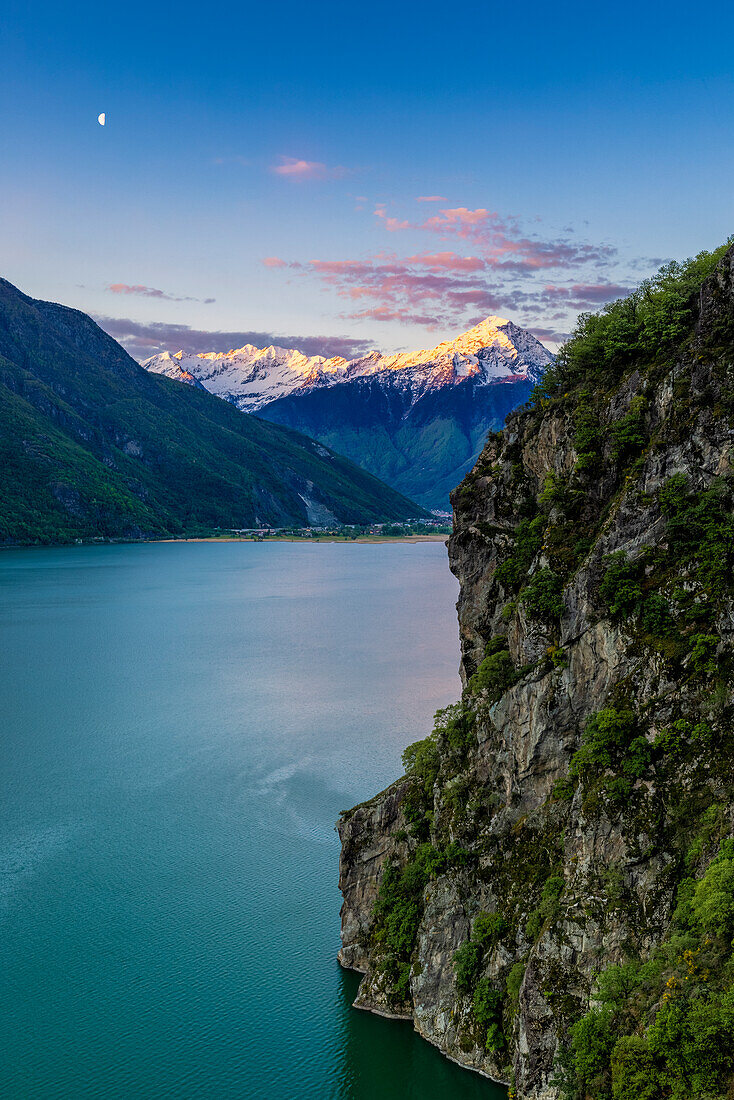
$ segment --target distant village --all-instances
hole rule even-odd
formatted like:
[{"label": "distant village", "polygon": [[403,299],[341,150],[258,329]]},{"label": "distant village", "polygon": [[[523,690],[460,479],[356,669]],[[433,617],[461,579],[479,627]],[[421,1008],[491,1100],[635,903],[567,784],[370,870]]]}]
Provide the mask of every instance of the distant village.
[{"label": "distant village", "polygon": [[405,538],[411,536],[451,534],[452,529],[451,518],[448,513],[440,513],[433,519],[402,523],[376,523],[368,525],[351,525],[296,527],[266,527],[229,529],[228,536],[245,540],[263,541],[269,538],[300,538],[307,539],[322,538],[357,539],[371,536],[385,538]]}]

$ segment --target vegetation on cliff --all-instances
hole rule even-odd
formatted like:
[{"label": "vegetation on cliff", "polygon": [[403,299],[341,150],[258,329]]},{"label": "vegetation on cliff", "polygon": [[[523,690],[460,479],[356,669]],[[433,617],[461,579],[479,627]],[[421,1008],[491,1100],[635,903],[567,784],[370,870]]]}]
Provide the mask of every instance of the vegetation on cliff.
[{"label": "vegetation on cliff", "polygon": [[[388,922],[392,904],[384,884],[432,850],[458,846],[462,862],[432,866],[416,896],[409,939],[401,944],[401,986],[391,986],[388,941],[372,941],[362,996],[366,1002],[395,999],[411,1010],[423,1033],[468,1065],[515,1081],[516,1096],[574,1100],[725,1100],[734,1082],[734,492],[734,250],[725,248],[667,267],[628,298],[584,318],[527,406],[489,441],[476,467],[454,494],[455,522],[450,559],[463,584],[459,605],[465,694],[451,715],[469,735],[450,742],[445,718],[430,738],[407,751],[400,812],[371,927]],[[431,933],[421,916],[431,907]]]}]

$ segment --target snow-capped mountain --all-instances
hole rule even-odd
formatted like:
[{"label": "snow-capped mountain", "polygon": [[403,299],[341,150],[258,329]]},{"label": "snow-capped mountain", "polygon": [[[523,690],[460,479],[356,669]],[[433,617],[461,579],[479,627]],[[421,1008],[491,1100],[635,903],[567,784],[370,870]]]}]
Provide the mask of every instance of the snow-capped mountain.
[{"label": "snow-capped mountain", "polygon": [[148,370],[204,388],[236,405],[239,409],[294,428],[343,453],[419,503],[432,508],[448,508],[448,493],[475,461],[488,431],[499,429],[508,413],[524,401],[554,357],[533,335],[507,319],[491,316],[455,339],[425,350],[389,355],[374,352],[360,359],[309,357],[296,350],[271,346],[262,350],[250,345],[229,352],[189,355],[182,352],[158,354],[143,363]]},{"label": "snow-capped mountain", "polygon": [[454,340],[442,343],[431,349],[391,355],[374,352],[365,357],[349,360],[338,357],[307,356],[296,350],[272,346],[262,349],[249,345],[223,353],[186,354],[165,352],[147,359],[143,364],[146,369],[182,381],[199,383],[211,392],[237,405],[242,411],[256,412],[273,402],[298,392],[343,384],[359,378],[378,376],[384,385],[409,390],[416,401],[428,390],[461,383],[470,377],[482,386],[498,382],[536,381],[553,357],[536,338],[507,319],[491,316]]}]

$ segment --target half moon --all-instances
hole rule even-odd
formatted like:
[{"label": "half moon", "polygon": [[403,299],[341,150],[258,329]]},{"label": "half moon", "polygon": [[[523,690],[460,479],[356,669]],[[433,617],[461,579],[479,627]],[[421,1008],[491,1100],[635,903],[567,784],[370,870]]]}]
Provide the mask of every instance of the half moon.
[{"label": "half moon", "polygon": [[106,116],[105,112],[103,112],[98,115],[98,119],[97,120],[100,125],[104,127],[106,122]]}]

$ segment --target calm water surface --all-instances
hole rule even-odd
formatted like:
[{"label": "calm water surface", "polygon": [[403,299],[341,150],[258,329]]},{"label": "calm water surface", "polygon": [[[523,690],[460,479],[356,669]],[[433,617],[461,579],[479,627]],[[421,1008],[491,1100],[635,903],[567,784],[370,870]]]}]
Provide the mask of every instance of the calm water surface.
[{"label": "calm water surface", "polygon": [[449,1063],[405,1025],[350,1009],[357,977],[338,968],[337,812],[385,787],[398,773],[402,748],[428,731],[433,711],[458,697],[456,591],[442,543],[416,545],[180,544],[17,551],[0,554],[0,1059],[0,1097],[15,1098],[320,1098],[500,1100],[502,1089]]}]

